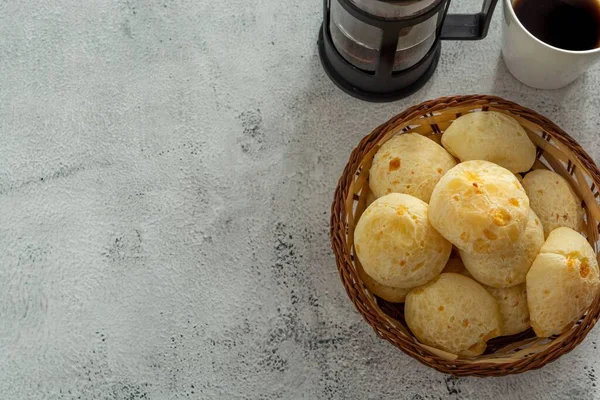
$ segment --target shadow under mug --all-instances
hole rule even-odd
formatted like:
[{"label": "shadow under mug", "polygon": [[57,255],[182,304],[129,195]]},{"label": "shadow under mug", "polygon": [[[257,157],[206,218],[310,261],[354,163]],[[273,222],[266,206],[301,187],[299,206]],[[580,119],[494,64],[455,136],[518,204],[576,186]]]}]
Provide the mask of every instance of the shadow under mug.
[{"label": "shadow under mug", "polygon": [[523,83],[534,88],[543,89],[556,89],[561,88],[571,83],[575,80],[600,58],[600,48],[583,51],[573,51],[557,48],[547,44],[533,36],[522,24],[516,16],[513,5],[513,0],[503,0],[504,21],[503,26],[503,44],[502,53],[506,66],[513,76]]}]

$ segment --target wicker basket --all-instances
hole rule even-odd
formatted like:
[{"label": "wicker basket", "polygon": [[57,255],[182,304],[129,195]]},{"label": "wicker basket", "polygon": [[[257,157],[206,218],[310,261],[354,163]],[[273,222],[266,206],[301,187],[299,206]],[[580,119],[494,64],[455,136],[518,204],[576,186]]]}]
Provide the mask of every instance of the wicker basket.
[{"label": "wicker basket", "polygon": [[377,334],[422,363],[442,372],[458,376],[499,376],[518,373],[539,368],[570,351],[582,341],[597,321],[600,310],[600,295],[596,298],[585,315],[565,333],[545,339],[537,338],[531,329],[517,335],[490,340],[485,353],[478,357],[465,359],[425,345],[419,342],[408,329],[405,322],[403,304],[391,304],[373,295],[359,279],[364,272],[355,254],[353,246],[353,235],[355,224],[365,209],[368,190],[368,174],[373,157],[380,146],[396,134],[415,132],[437,140],[454,119],[464,113],[491,110],[498,111],[512,115],[525,129],[537,148],[537,159],[533,168],[552,169],[567,179],[580,197],[585,211],[586,235],[597,255],[600,209],[596,199],[600,196],[600,171],[588,154],[568,135],[551,121],[531,110],[497,97],[480,95],[439,98],[410,108],[378,127],[361,141],[352,153],[337,187],[332,205],[331,232],[332,245],[341,279],[349,296],[358,310]]}]

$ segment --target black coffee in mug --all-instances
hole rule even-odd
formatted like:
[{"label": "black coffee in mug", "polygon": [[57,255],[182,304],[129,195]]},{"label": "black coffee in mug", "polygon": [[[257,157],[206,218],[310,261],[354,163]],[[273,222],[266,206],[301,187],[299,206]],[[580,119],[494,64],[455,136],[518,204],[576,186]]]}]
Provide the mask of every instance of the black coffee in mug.
[{"label": "black coffee in mug", "polygon": [[538,39],[552,46],[566,50],[579,51],[588,50],[600,47],[600,3],[596,0],[516,0],[513,4],[515,14],[526,29]]}]

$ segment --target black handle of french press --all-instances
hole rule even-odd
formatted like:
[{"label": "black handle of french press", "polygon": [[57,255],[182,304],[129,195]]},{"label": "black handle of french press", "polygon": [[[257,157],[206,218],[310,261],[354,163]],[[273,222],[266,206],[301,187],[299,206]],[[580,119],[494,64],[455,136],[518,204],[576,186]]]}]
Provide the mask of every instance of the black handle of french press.
[{"label": "black handle of french press", "polygon": [[442,27],[440,39],[444,40],[477,40],[485,38],[487,35],[492,16],[497,2],[497,0],[484,0],[481,12],[474,14],[447,14]]}]

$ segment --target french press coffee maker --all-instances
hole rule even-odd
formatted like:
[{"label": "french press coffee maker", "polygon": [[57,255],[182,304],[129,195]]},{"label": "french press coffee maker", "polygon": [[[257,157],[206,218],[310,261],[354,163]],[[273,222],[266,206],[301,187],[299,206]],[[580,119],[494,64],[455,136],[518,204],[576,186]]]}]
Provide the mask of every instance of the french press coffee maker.
[{"label": "french press coffee maker", "polygon": [[351,95],[369,101],[391,101],[410,95],[422,87],[435,71],[440,57],[442,40],[479,40],[486,36],[490,22],[497,0],[484,0],[481,12],[477,14],[447,14],[451,0],[324,0],[324,20],[319,36],[319,53],[323,67],[334,83]]}]

